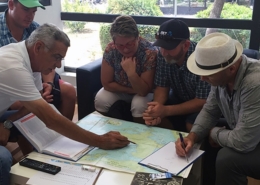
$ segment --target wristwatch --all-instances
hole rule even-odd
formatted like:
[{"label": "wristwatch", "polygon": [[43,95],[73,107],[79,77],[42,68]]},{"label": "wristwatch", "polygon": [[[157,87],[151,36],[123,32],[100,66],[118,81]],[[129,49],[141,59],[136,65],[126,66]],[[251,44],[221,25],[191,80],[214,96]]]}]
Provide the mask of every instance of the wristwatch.
[{"label": "wristwatch", "polygon": [[55,85],[51,82],[46,82],[46,83],[51,85],[53,90],[54,88],[55,90]]},{"label": "wristwatch", "polygon": [[4,121],[3,125],[5,129],[11,129],[13,126],[13,122],[11,120],[8,120]]}]

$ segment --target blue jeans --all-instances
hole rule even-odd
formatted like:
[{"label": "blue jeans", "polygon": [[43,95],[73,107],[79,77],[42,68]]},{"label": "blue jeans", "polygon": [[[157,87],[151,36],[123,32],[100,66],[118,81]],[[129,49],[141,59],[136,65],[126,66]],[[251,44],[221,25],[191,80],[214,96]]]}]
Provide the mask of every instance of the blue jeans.
[{"label": "blue jeans", "polygon": [[0,185],[9,185],[10,183],[10,171],[12,163],[12,156],[10,152],[3,146],[0,146]]},{"label": "blue jeans", "polygon": [[[10,152],[3,146],[0,146],[0,185],[9,185],[10,183],[10,171],[12,163],[12,156]],[[0,122],[2,122],[8,118],[8,117],[18,111],[6,111],[5,114],[0,117]]]}]

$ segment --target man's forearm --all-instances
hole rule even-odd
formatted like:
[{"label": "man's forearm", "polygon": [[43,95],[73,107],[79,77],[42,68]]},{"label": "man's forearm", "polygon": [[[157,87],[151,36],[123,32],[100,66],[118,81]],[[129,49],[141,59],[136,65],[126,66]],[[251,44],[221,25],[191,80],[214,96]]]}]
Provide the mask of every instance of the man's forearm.
[{"label": "man's forearm", "polygon": [[198,137],[196,133],[192,132],[190,132],[187,137],[188,138],[194,142],[194,143],[198,142]]},{"label": "man's forearm", "polygon": [[169,96],[169,88],[167,87],[156,87],[155,91],[154,92],[154,100],[152,101],[157,102],[163,105],[165,104]]},{"label": "man's forearm", "polygon": [[45,123],[47,127],[71,139],[90,145],[99,147],[102,141],[100,136],[83,129],[68,119],[59,114],[49,105],[42,99],[38,100],[36,100],[32,102],[23,102],[24,106],[38,117]]},{"label": "man's forearm", "polygon": [[13,121],[13,122],[17,120],[30,113],[31,112],[24,107],[22,107],[22,108],[18,110],[18,111],[7,118],[9,120]]},{"label": "man's forearm", "polygon": [[51,70],[53,71],[47,75],[43,74],[42,75],[41,73],[43,82],[46,82],[44,83],[48,82],[52,82],[53,83],[55,75],[55,70]]}]

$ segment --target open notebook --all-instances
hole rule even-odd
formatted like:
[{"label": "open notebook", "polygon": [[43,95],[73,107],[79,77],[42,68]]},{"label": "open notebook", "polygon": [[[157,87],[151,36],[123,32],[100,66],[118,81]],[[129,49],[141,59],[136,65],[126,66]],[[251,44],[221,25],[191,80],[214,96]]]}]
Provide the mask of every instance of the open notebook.
[{"label": "open notebook", "polygon": [[156,170],[163,172],[168,172],[174,175],[178,175],[180,173],[189,166],[204,153],[204,151],[196,149],[193,148],[192,151],[187,154],[187,156],[189,160],[188,163],[185,158],[186,157],[180,157],[176,154],[175,143],[176,142],[170,142],[164,146],[139,162],[139,164],[143,165]]},{"label": "open notebook", "polygon": [[[46,127],[46,125],[36,116],[32,113],[29,114],[14,122],[14,124],[17,128],[33,146],[38,152],[47,154],[62,158],[71,160],[76,161],[91,150],[94,148],[86,144],[75,141],[60,134]],[[57,111],[57,110],[53,105],[52,107]]]}]

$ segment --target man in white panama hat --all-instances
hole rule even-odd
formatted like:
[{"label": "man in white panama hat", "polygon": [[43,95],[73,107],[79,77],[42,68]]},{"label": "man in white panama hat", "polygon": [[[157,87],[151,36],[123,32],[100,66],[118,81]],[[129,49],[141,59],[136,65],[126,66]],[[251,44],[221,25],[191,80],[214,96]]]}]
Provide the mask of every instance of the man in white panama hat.
[{"label": "man in white panama hat", "polygon": [[[206,36],[199,42],[193,54],[189,57],[187,65],[188,69],[193,73],[201,76],[201,79],[212,85],[211,91],[203,108],[199,114],[188,136],[183,139],[186,145],[185,151],[182,147],[180,140],[176,141],[176,151],[179,156],[184,156],[185,152],[189,152],[194,144],[209,135],[211,145],[219,148],[216,159],[216,185],[229,185],[233,184],[240,185],[247,185],[247,176],[258,179],[260,179],[260,162],[259,158],[260,154],[260,86],[260,62],[242,55],[243,49],[242,45],[237,41],[222,33],[214,33]],[[222,113],[226,119],[229,128],[225,127],[215,127]]]}]

